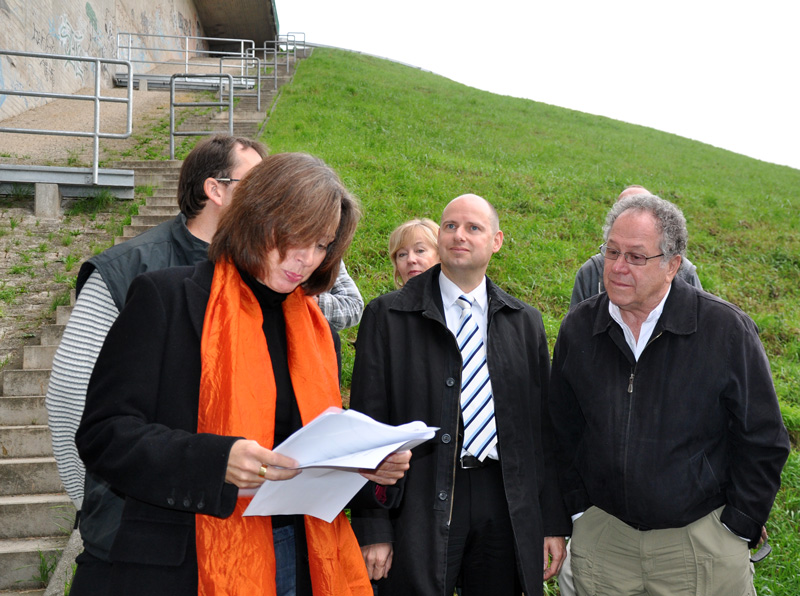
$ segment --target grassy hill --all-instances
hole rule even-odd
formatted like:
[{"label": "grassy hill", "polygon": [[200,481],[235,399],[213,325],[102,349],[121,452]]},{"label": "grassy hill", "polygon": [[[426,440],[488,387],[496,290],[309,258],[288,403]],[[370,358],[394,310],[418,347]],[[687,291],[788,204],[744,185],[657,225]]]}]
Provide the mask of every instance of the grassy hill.
[{"label": "grassy hill", "polygon": [[[311,58],[300,64],[294,83],[286,88],[263,136],[272,151],[305,151],[319,156],[336,169],[363,204],[364,216],[346,263],[367,301],[393,288],[387,246],[390,230],[409,217],[428,216],[437,221],[446,202],[460,194],[473,191],[497,207],[507,243],[491,263],[489,274],[501,287],[541,309],[552,346],[567,308],[576,270],[602,243],[602,220],[617,194],[626,184],[640,184],[683,208],[689,227],[689,255],[706,290],[742,307],[759,324],[786,420],[797,442],[800,427],[800,171],[763,162],[656,130],[521,99],[500,96],[470,88],[436,75],[375,58],[345,52],[317,49]],[[759,594],[800,594],[798,521],[800,517],[800,462],[793,454],[770,528],[776,553],[758,568]],[[344,355],[347,375],[352,353]]]}]

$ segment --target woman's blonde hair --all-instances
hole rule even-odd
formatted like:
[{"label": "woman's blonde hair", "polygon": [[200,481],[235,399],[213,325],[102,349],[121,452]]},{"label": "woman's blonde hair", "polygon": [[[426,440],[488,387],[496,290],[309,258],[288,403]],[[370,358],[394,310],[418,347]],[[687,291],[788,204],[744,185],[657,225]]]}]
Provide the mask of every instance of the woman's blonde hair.
[{"label": "woman's blonde hair", "polygon": [[389,253],[393,266],[393,275],[396,287],[399,288],[404,285],[397,266],[397,253],[402,246],[410,243],[414,235],[419,232],[424,240],[436,251],[438,251],[438,239],[439,225],[430,219],[426,218],[420,218],[407,221],[397,227],[391,234],[389,240]]}]

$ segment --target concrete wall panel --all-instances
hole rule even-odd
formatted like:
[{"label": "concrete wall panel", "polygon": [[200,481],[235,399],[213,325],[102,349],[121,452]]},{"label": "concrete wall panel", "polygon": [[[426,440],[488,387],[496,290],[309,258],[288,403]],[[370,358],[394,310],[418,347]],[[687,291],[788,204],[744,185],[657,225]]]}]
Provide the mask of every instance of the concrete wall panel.
[{"label": "concrete wall panel", "polygon": [[[0,49],[74,56],[88,56],[117,59],[117,32],[133,32],[159,36],[163,47],[167,43],[176,48],[182,47],[180,41],[165,38],[165,36],[204,36],[193,0],[168,0],[156,2],[152,0],[0,0]],[[69,61],[0,56],[0,89],[70,93],[94,85],[94,67],[89,63]],[[0,121],[43,104],[45,99],[0,95]],[[163,52],[134,51],[132,57],[158,60],[181,59],[180,52],[169,55]],[[111,85],[112,69],[104,68],[103,86]],[[134,38],[133,45],[144,46],[154,41]],[[149,70],[150,66],[134,65],[137,72]]]}]

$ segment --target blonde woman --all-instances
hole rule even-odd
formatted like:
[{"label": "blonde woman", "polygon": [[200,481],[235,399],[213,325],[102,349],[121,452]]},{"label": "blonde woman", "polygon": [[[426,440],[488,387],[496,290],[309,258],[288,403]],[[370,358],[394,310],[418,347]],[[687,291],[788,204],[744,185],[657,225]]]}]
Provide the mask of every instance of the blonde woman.
[{"label": "blonde woman", "polygon": [[437,241],[439,226],[432,220],[425,218],[408,220],[396,228],[389,237],[389,252],[393,267],[393,274],[396,287],[400,288],[411,278],[423,272],[439,262]]}]

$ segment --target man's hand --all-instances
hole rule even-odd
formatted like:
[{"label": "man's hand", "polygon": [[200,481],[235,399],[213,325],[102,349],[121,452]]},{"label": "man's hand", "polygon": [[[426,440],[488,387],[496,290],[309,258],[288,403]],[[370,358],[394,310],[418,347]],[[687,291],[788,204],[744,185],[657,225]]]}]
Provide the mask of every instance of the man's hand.
[{"label": "man's hand", "polygon": [[564,560],[566,552],[566,539],[563,537],[544,537],[544,573],[543,580],[546,581],[556,575],[560,570]]},{"label": "man's hand", "polygon": [[398,480],[402,479],[406,471],[410,468],[411,450],[391,454],[384,459],[375,470],[360,470],[361,475],[369,480],[381,485],[394,485]]},{"label": "man's hand", "polygon": [[387,577],[392,564],[393,550],[392,543],[378,543],[361,547],[362,554],[366,565],[370,580],[379,580]]},{"label": "man's hand", "polygon": [[757,548],[762,546],[762,544],[768,540],[768,533],[765,526],[762,526],[761,538],[760,539],[757,545]]}]

